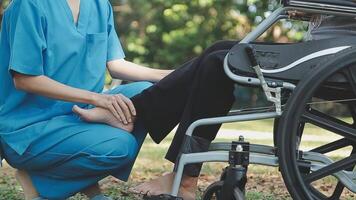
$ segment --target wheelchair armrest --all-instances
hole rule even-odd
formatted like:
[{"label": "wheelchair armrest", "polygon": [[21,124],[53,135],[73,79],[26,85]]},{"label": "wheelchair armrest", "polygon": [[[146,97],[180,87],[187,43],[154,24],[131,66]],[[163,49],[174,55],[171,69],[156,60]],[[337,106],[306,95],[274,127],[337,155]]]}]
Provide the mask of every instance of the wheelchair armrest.
[{"label": "wheelchair armrest", "polygon": [[356,14],[356,1],[354,0],[282,0],[283,5],[286,6],[292,6],[307,9],[314,9],[326,11],[329,11],[342,14],[347,13]]},{"label": "wheelchair armrest", "polygon": [[355,7],[356,5],[356,1],[354,0],[283,0],[283,4],[287,6],[291,4],[292,4],[297,1],[299,2],[310,3],[315,3],[328,5],[345,6]]}]

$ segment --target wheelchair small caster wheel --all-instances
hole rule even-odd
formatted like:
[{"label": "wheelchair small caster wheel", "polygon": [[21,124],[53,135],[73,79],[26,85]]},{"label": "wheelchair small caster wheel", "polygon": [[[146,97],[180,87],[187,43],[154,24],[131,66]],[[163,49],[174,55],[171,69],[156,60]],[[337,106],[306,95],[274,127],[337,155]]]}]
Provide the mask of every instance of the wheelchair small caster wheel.
[{"label": "wheelchair small caster wheel", "polygon": [[[202,197],[202,200],[223,200],[221,196],[222,196],[222,190],[224,182],[223,181],[219,181],[212,184],[207,188]],[[233,196],[231,200],[245,200],[245,196],[241,190],[237,187],[235,187],[233,192]]]}]

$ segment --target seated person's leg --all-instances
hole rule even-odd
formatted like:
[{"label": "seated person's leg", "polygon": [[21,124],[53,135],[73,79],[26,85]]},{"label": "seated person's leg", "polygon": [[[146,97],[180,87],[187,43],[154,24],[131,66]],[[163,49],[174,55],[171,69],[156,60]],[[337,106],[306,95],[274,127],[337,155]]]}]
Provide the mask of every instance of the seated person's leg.
[{"label": "seated person's leg", "polygon": [[[170,161],[175,162],[180,152],[186,130],[191,123],[198,119],[209,117],[223,116],[228,113],[234,100],[233,93],[234,88],[233,83],[225,74],[223,68],[223,60],[228,50],[212,52],[199,62],[199,67],[192,80],[186,83],[189,87],[184,88],[189,91],[184,102],[184,106],[179,108],[184,112],[180,114],[180,125],[177,131],[169,151],[166,157]],[[195,192],[197,188],[197,182],[201,166],[199,165],[194,165],[188,167],[185,171],[185,175],[182,181],[180,192],[180,196],[187,200],[195,198]],[[170,193],[174,176],[174,172],[165,175],[162,177],[140,185],[134,189],[139,192],[155,194]],[[210,143],[215,137],[220,125],[216,125],[198,128],[194,133],[195,141],[191,144],[195,148],[182,150],[187,153],[191,150],[200,148],[202,150],[207,149]],[[177,94],[166,92],[163,96],[171,96],[171,99],[176,99],[181,102],[182,98]],[[155,96],[154,86],[151,92],[151,96]],[[176,102],[170,101],[171,106],[173,102],[175,108]],[[200,147],[197,147],[196,144],[204,144]],[[154,109],[159,110],[156,106]],[[162,104],[164,102],[158,102]],[[153,119],[158,120],[155,117]]]},{"label": "seated person's leg", "polygon": [[[230,108],[233,100],[232,93],[233,84],[224,74],[222,61],[227,52],[236,42],[228,41],[224,41],[216,44],[209,48],[199,57],[187,63],[153,86],[132,98],[137,111],[137,117],[142,120],[154,141],[158,143],[180,122],[182,122],[171,150],[167,158],[174,162],[179,152],[186,129],[190,124],[197,119],[222,115],[226,114]],[[135,187],[140,192],[149,192],[153,194],[169,193],[171,189],[172,179],[174,172],[151,182]],[[182,196],[186,199],[194,199],[197,181],[197,177],[186,176],[183,181],[187,187],[181,187]],[[196,135],[210,141],[214,138],[220,125],[209,127],[209,133],[204,133],[200,130]],[[83,117],[87,116],[99,110],[92,109],[85,113],[83,112]],[[188,185],[193,185],[193,187],[188,187]]]}]

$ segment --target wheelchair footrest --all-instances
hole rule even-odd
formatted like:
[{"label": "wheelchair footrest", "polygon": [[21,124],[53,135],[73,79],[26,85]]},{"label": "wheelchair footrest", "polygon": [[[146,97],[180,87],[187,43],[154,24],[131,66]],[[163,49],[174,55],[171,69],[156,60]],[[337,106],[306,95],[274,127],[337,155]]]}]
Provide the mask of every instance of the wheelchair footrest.
[{"label": "wheelchair footrest", "polygon": [[[252,153],[257,153],[269,155],[276,155],[277,149],[276,147],[273,147],[265,145],[253,144],[249,144],[249,151]],[[230,150],[232,146],[231,142],[221,142],[217,143],[212,143],[209,148],[209,151],[228,151]],[[245,145],[242,146],[245,147]]]}]

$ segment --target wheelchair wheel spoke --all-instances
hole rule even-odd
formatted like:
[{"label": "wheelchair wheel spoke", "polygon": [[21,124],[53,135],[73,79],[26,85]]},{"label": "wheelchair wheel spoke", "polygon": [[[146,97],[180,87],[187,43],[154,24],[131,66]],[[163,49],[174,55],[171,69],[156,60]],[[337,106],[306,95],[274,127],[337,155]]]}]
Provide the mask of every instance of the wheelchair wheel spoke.
[{"label": "wheelchair wheel spoke", "polygon": [[[332,195],[329,199],[332,200],[339,200],[341,196],[343,191],[344,191],[345,185],[341,182],[339,180]],[[348,169],[345,170],[352,171],[356,165],[356,163],[353,164],[355,165],[351,165]],[[356,149],[354,144],[353,146],[353,149],[351,153],[351,155],[355,154],[356,153]]]},{"label": "wheelchair wheel spoke", "polygon": [[352,122],[353,127],[355,127],[356,129],[356,106],[353,104],[349,104],[350,111],[352,119],[353,119],[353,124]]},{"label": "wheelchair wheel spoke", "polygon": [[[350,83],[351,89],[352,91],[354,96],[356,96],[356,78],[353,72],[355,69],[355,67],[354,66],[352,67],[347,67],[346,70],[345,76],[348,81],[349,85]],[[354,69],[352,69],[353,67]]]},{"label": "wheelchair wheel spoke", "polygon": [[319,127],[327,130],[334,133],[342,136],[346,138],[355,142],[356,142],[356,131],[351,125],[344,122],[338,119],[329,116],[325,114],[315,110],[305,112],[302,116],[302,120],[308,123],[310,123]]},{"label": "wheelchair wheel spoke", "polygon": [[328,197],[324,194],[317,190],[317,189],[310,185],[309,188],[311,192],[311,194],[314,198],[315,199],[320,199],[335,200],[339,200],[345,187],[339,180],[332,194]]},{"label": "wheelchair wheel spoke", "polygon": [[329,199],[332,200],[336,200],[340,199],[340,198],[345,187],[341,182],[338,182],[338,183],[332,195]]},{"label": "wheelchair wheel spoke", "polygon": [[307,175],[304,180],[308,183],[311,183],[317,180],[321,179],[325,177],[333,174],[339,171],[347,169],[355,165],[356,161],[356,154],[354,154],[349,157],[336,162],[325,167],[317,171]]},{"label": "wheelchair wheel spoke", "polygon": [[313,199],[328,199],[328,197],[323,194],[316,189],[312,186],[310,186],[311,195],[315,198]]},{"label": "wheelchair wheel spoke", "polygon": [[316,152],[323,154],[327,153],[343,148],[347,146],[352,145],[352,143],[351,141],[344,138],[341,139],[327,144],[318,147],[311,150],[309,151]]}]

